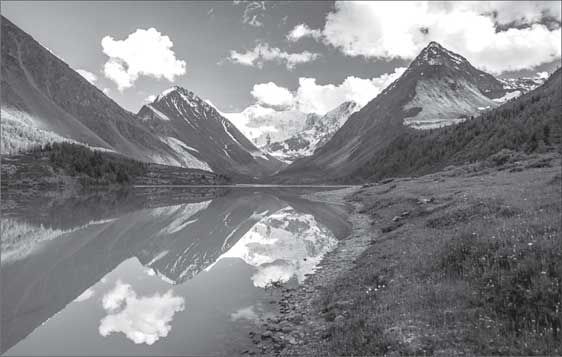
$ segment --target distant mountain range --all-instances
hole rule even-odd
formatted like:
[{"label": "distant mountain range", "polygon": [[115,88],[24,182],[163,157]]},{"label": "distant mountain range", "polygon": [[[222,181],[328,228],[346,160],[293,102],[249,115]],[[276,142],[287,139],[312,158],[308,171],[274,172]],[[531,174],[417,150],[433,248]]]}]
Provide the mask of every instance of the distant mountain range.
[{"label": "distant mountain range", "polygon": [[459,123],[478,115],[520,95],[523,90],[522,86],[510,86],[505,82],[501,82],[493,76],[475,68],[463,57],[444,48],[436,42],[431,42],[413,61],[403,75],[359,111],[353,114],[328,142],[312,155],[296,161],[277,175],[275,180],[282,182],[312,182],[347,177],[375,158],[379,153],[404,132],[414,129],[433,129]]},{"label": "distant mountain range", "polygon": [[224,114],[189,90],[177,86],[164,91],[151,103],[144,105],[136,115],[126,111],[48,50],[8,20],[2,17],[2,94],[2,154],[12,154],[46,142],[67,141],[117,153],[138,160],[174,166],[202,169],[226,175],[241,183],[259,180],[267,182],[322,182],[346,179],[377,158],[383,150],[406,132],[440,128],[460,123],[483,114],[540,86],[547,76],[543,73],[535,78],[499,79],[472,66],[466,58],[432,42],[413,60],[404,74],[361,109],[355,102],[344,102],[323,116],[288,110],[279,117],[272,108],[255,107],[256,113]]},{"label": "distant mountain range", "polygon": [[349,101],[343,103],[323,116],[313,115],[308,116],[303,129],[286,140],[276,142],[272,142],[261,147],[265,151],[279,159],[286,162],[292,162],[297,159],[312,155],[317,149],[325,144],[347,120],[354,112],[360,109],[360,105],[353,101]]}]

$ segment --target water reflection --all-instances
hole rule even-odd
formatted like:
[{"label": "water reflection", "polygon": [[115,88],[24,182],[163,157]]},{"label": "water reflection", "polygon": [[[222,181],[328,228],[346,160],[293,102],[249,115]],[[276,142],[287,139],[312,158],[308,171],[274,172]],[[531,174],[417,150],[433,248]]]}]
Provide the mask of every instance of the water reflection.
[{"label": "water reflection", "polygon": [[274,282],[286,283],[294,276],[299,283],[303,282],[306,274],[312,273],[325,253],[333,249],[337,243],[334,234],[325,227],[321,226],[312,215],[300,213],[291,207],[286,207],[262,219],[256,224],[230,249],[220,257],[234,257],[242,259],[248,264],[258,268],[251,278],[255,286],[263,288]]},{"label": "water reflection", "polygon": [[144,343],[151,345],[162,337],[166,337],[171,328],[170,323],[175,313],[184,310],[185,306],[185,298],[173,295],[173,291],[169,290],[165,293],[161,295],[158,293],[148,297],[139,297],[131,285],[122,283],[119,279],[114,288],[104,295],[102,300],[102,304],[107,314],[100,322],[99,333],[103,336],[107,336],[112,333],[121,332],[125,334],[127,338],[138,344]]},{"label": "water reflection", "polygon": [[[272,281],[302,282],[307,274],[313,272],[323,255],[335,247],[337,240],[347,234],[349,228],[342,208],[302,199],[294,191],[245,189],[180,190],[148,189],[108,194],[93,193],[79,197],[64,197],[54,194],[33,198],[7,195],[3,202],[1,267],[2,289],[2,351],[11,354],[222,354],[225,341],[236,337],[242,321],[250,321],[267,312],[267,295],[262,288]],[[73,345],[72,334],[81,342]]]}]

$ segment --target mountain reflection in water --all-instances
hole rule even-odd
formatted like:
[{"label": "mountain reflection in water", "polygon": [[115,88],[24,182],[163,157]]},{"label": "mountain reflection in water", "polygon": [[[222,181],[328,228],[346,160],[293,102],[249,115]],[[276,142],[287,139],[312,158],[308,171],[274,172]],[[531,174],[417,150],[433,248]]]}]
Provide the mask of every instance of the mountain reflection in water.
[{"label": "mountain reflection in water", "polygon": [[2,338],[1,351],[11,355],[40,354],[202,354],[225,353],[227,346],[242,338],[240,323],[251,321],[268,312],[266,287],[270,282],[302,283],[306,275],[313,272],[324,255],[335,247],[338,240],[350,233],[344,208],[301,198],[303,190],[247,188],[240,189],[221,188],[171,189],[147,188],[109,194],[94,192],[77,197],[65,197],[52,193],[35,198],[6,194],[3,201],[1,267],[2,289]]}]

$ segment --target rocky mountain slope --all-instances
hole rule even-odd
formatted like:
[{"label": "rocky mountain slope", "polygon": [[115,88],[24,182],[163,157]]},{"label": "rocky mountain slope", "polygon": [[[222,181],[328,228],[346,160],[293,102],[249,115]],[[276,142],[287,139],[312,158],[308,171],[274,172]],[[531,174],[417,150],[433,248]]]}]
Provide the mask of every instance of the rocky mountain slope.
[{"label": "rocky mountain slope", "polygon": [[7,19],[2,17],[1,71],[2,101],[2,154],[13,154],[49,142],[66,142],[77,143],[103,150],[115,152],[137,160],[175,166],[201,169],[234,176],[256,176],[272,174],[284,165],[274,158],[264,154],[246,139],[237,129],[210,106],[188,91],[174,89],[158,98],[155,102],[142,108],[139,117],[123,109],[64,62]]},{"label": "rocky mountain slope", "polygon": [[153,102],[142,107],[137,115],[138,120],[148,127],[155,135],[182,156],[185,165],[196,165],[200,168],[233,175],[262,176],[276,172],[283,166],[281,162],[257,148],[229,121],[225,118],[212,106],[188,90],[176,86],[165,91],[157,97]]},{"label": "rocky mountain slope", "polygon": [[286,162],[292,162],[297,159],[312,155],[317,149],[326,143],[354,112],[360,109],[360,105],[352,101],[348,101],[343,103],[323,116],[311,115],[307,116],[305,128],[284,141],[272,142],[268,145],[264,145],[262,149],[279,159]]},{"label": "rocky mountain slope", "polygon": [[562,138],[562,117],[560,107],[562,100],[562,70],[559,69],[551,75],[543,85],[494,109],[484,112],[478,117],[455,126],[451,126],[430,132],[408,131],[401,134],[375,156],[355,171],[348,174],[344,181],[366,179],[370,181],[390,176],[417,176],[443,169],[451,165],[460,165],[472,162],[487,162],[496,165],[508,162],[516,162],[522,159],[523,154],[538,154],[559,149]]},{"label": "rocky mountain slope", "polygon": [[297,161],[281,172],[276,178],[281,181],[318,181],[327,177],[336,178],[349,175],[371,159],[401,133],[411,128],[418,129],[429,129],[457,123],[479,114],[484,109],[500,105],[495,99],[503,98],[508,92],[502,83],[493,76],[475,68],[463,57],[444,48],[436,42],[431,42],[414,60],[402,76],[359,111],[353,114],[328,142],[309,157]]},{"label": "rocky mountain slope", "polygon": [[8,20],[2,16],[1,68],[3,148],[14,151],[21,147],[25,148],[29,145],[62,140],[76,142],[117,152],[135,159],[174,165],[179,165],[176,155],[171,148],[156,138],[130,113],[123,109],[61,60]]}]

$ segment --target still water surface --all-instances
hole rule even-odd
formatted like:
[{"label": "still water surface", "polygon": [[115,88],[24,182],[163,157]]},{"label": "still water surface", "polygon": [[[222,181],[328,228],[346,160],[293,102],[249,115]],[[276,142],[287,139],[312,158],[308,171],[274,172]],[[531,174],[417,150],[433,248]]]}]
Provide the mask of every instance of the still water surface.
[{"label": "still water surface", "polygon": [[2,205],[1,302],[1,352],[7,355],[200,355],[237,354],[249,343],[248,334],[254,321],[272,312],[271,293],[266,287],[274,280],[294,285],[304,282],[306,274],[313,273],[323,256],[337,245],[337,241],[350,233],[344,207],[305,199],[301,195],[313,189],[246,188],[141,188],[119,192],[93,192],[76,197],[47,192],[38,197],[5,194]]}]

